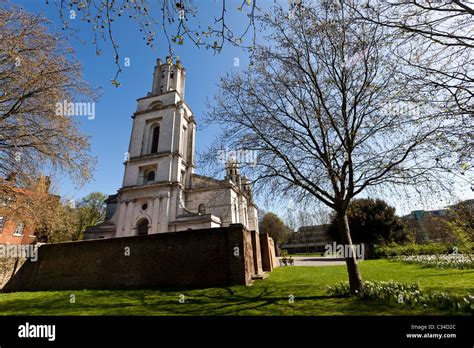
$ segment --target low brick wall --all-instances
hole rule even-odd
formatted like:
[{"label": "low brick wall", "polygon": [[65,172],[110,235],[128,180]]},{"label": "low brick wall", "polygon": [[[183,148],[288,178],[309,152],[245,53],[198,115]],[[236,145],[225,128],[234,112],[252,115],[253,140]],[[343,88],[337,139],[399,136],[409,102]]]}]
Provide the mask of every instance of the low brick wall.
[{"label": "low brick wall", "polygon": [[254,275],[258,275],[262,274],[262,258],[261,253],[260,238],[260,234],[255,231],[251,231],[252,244],[253,256],[253,265]]},{"label": "low brick wall", "polygon": [[269,238],[268,243],[269,243],[270,257],[270,261],[273,265],[273,269],[274,268],[279,266],[279,261],[277,258],[277,250],[278,252],[276,245],[274,241],[271,237],[267,237]]},{"label": "low brick wall", "polygon": [[261,255],[262,267],[263,272],[270,272],[279,265],[278,261],[275,254],[275,247],[273,239],[266,233],[262,233],[260,236]]},{"label": "low brick wall", "polygon": [[12,277],[22,266],[26,261],[26,258],[20,258],[22,257],[16,258],[8,257],[6,258],[0,257],[0,288],[1,290],[4,286]]},{"label": "low brick wall", "polygon": [[24,291],[111,288],[119,288],[205,286],[249,285],[254,271],[252,240],[251,232],[238,223],[226,228],[217,228],[119,238],[84,241],[43,245],[39,249],[39,259],[35,262],[27,261],[8,282],[3,288],[3,292]]}]

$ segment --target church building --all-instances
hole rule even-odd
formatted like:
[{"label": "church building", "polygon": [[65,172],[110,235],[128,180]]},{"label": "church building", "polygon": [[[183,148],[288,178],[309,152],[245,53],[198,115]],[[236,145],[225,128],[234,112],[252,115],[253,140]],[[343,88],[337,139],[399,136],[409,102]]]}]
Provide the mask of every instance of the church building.
[{"label": "church building", "polygon": [[152,89],[148,95],[137,100],[137,109],[133,116],[133,124],[122,186],[115,195],[108,196],[105,222],[86,231],[84,239],[110,238],[219,227],[225,227],[231,224],[240,223],[249,230],[258,232],[258,223],[257,208],[253,201],[250,181],[239,174],[238,160],[230,158],[226,163],[226,174],[223,180],[195,174],[194,157],[196,122],[192,111],[184,99],[186,71],[180,61],[167,58],[165,62],[158,58],[154,71]]}]

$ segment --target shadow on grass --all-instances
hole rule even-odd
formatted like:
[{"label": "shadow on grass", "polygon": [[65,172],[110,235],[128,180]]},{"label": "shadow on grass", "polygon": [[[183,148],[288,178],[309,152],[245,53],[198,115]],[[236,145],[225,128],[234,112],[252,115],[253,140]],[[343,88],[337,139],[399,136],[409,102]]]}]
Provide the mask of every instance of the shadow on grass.
[{"label": "shadow on grass", "polygon": [[[270,307],[275,305],[288,304],[289,297],[285,296],[272,296],[268,288],[264,288],[258,294],[252,293],[252,296],[246,296],[238,294],[231,288],[223,288],[227,293],[226,297],[207,295],[200,295],[199,299],[190,299],[187,303],[199,306],[195,310],[186,310],[187,313],[191,315],[202,315],[202,308],[205,308],[210,305],[218,305],[216,306],[212,306],[212,310],[219,311],[219,315],[229,315],[236,314],[244,309],[247,310],[263,309],[263,307]],[[316,295],[314,296],[298,296],[296,301],[314,301],[325,300],[336,297],[328,295]]]},{"label": "shadow on grass", "polygon": [[[327,285],[332,285],[341,280],[347,280],[345,268],[340,266],[322,267],[301,266],[303,267],[277,268],[264,280],[258,280],[251,286],[203,287],[177,287],[138,289],[103,289],[27,292],[0,294],[0,315],[124,315],[128,316],[141,315],[155,316],[160,315],[176,316],[187,315],[198,316],[221,315],[303,315],[445,315],[446,312],[434,309],[412,308],[404,306],[389,306],[370,301],[364,301],[357,298],[341,298],[327,294]],[[426,268],[418,269],[408,266],[388,265],[383,262],[374,262],[366,265],[367,279],[391,279],[409,281],[421,280],[424,288],[433,288],[442,287],[444,291],[451,291],[458,294],[464,294],[474,272],[469,270],[454,272],[448,270],[444,272],[430,271]],[[76,303],[70,303],[70,294],[75,294]],[[180,294],[185,294],[185,303],[179,303]],[[295,299],[294,304],[288,300],[292,294]],[[439,275],[438,279],[432,275]]]},{"label": "shadow on grass", "polygon": [[[240,311],[244,310],[248,311],[271,312],[270,307],[288,304],[288,298],[277,291],[278,295],[274,293],[275,289],[269,290],[268,288],[254,289],[246,294],[241,293],[241,289],[235,289],[229,287],[216,290],[212,288],[198,293],[184,291],[186,295],[185,306],[178,301],[178,292],[149,289],[143,290],[94,291],[23,293],[12,293],[13,297],[4,300],[0,294],[0,315],[24,314],[29,315],[63,315],[67,313],[74,315],[95,315],[99,314],[106,315],[154,315],[158,313],[168,315],[238,315]],[[298,295],[297,301],[322,301],[334,298],[328,295],[302,296]],[[70,303],[69,295],[74,293],[76,297],[76,303]]]}]

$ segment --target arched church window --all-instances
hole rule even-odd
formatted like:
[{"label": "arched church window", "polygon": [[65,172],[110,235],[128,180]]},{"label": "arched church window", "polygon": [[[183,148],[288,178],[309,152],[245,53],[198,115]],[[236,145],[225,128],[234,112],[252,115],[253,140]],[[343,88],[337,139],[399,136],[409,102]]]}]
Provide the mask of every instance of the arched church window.
[{"label": "arched church window", "polygon": [[152,133],[151,154],[152,153],[157,153],[158,151],[158,147],[160,131],[160,127],[158,126],[157,126],[153,128]]},{"label": "arched church window", "polygon": [[201,215],[205,215],[206,213],[206,208],[205,204],[200,204],[198,207],[198,213]]},{"label": "arched church window", "polygon": [[146,176],[146,179],[147,183],[152,182],[156,181],[155,180],[155,171],[149,171]]},{"label": "arched church window", "polygon": [[174,77],[174,71],[171,71],[170,74],[170,78],[173,79]]},{"label": "arched church window", "polygon": [[137,235],[148,235],[149,223],[147,219],[143,219],[139,221],[137,225]]},{"label": "arched church window", "polygon": [[234,212],[235,220],[232,222],[237,223],[239,222],[238,211],[237,204],[234,204]]},{"label": "arched church window", "polygon": [[159,109],[163,107],[163,102],[159,101],[155,101],[151,103],[148,108],[150,110],[155,110]]}]

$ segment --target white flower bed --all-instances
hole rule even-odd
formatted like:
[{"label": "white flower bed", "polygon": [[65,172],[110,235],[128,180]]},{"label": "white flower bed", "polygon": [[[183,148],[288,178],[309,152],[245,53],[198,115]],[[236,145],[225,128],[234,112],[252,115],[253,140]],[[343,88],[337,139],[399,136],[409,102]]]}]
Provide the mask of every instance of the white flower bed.
[{"label": "white flower bed", "polygon": [[[395,304],[407,306],[413,306],[432,307],[447,310],[451,310],[461,312],[474,313],[474,296],[468,294],[464,296],[449,295],[443,292],[430,292],[426,293],[421,290],[418,284],[400,283],[392,281],[363,281],[363,293],[360,297],[366,300],[373,300],[381,302],[385,304]],[[339,297],[346,297],[350,296],[350,288],[348,282],[341,282],[333,286],[328,286],[328,290],[330,294]]]},{"label": "white flower bed", "polygon": [[393,260],[399,261],[407,263],[416,264],[420,265],[424,267],[449,268],[465,269],[474,268],[474,260],[471,255],[461,254],[451,254],[447,255],[421,255],[399,256],[394,257]]}]

